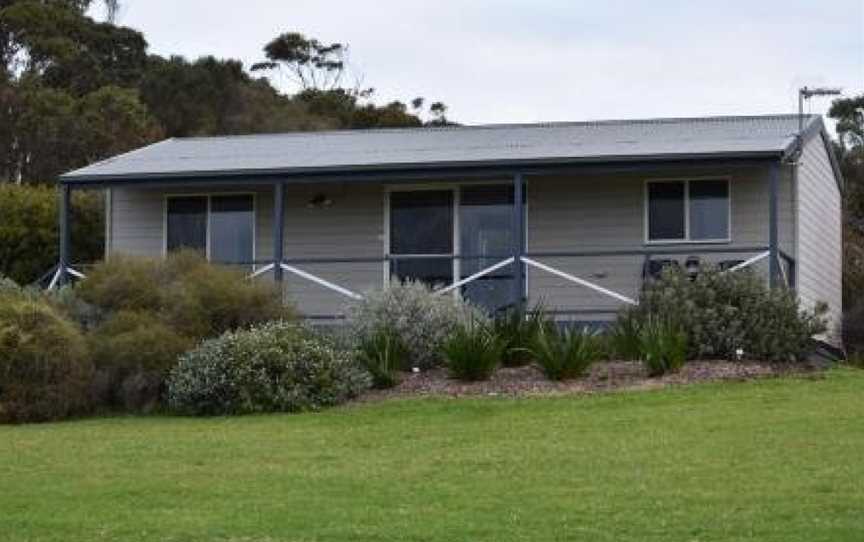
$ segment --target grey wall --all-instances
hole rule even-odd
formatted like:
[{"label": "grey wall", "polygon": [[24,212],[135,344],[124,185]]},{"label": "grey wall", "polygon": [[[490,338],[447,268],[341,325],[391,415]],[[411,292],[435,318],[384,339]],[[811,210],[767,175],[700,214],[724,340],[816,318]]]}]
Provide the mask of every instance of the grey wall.
[{"label": "grey wall", "polygon": [[[727,176],[731,179],[732,217],[732,244],[767,244],[767,169],[690,168],[682,170],[640,174],[528,178],[528,250],[533,252],[640,248],[644,246],[644,183],[646,179]],[[297,185],[286,188],[284,258],[335,257],[380,257],[384,252],[384,186],[379,183],[323,186]],[[167,193],[202,193],[202,189],[170,190],[114,188],[111,195],[110,251],[153,256],[162,255],[164,198]],[[613,257],[566,259],[543,258],[543,262],[628,296],[635,296],[640,283],[642,257]],[[530,301],[544,300],[549,309],[617,309],[619,302],[532,268],[527,275]],[[298,265],[305,270],[359,293],[382,286],[385,269],[381,263],[354,264]],[[286,295],[304,314],[317,315],[343,312],[347,297],[286,273]],[[272,189],[268,185],[246,186],[237,190],[215,190],[211,193],[252,192],[256,193],[256,259],[265,260],[272,255]],[[788,175],[781,182],[781,241],[789,252],[793,252],[793,193]],[[330,208],[308,208],[308,200],[321,191],[334,201]],[[674,245],[691,247],[696,255],[700,245]],[[742,258],[730,254],[715,258]]]},{"label": "grey wall", "polygon": [[840,345],[842,314],[842,210],[841,195],[834,176],[827,150],[821,138],[817,136],[811,139],[806,145],[800,160],[798,174],[798,240],[797,247],[798,269],[798,289],[803,303],[808,307],[819,301],[828,303],[830,311],[830,322],[826,339]]},{"label": "grey wall", "polygon": [[[612,249],[626,250],[645,248],[644,186],[646,180],[659,179],[713,177],[721,176],[730,178],[731,210],[731,245],[768,245],[768,169],[751,167],[734,169],[694,168],[685,170],[558,178],[534,178],[529,181],[528,252],[543,252]],[[637,297],[644,258],[640,256],[542,258],[542,262],[621,294],[631,297]],[[539,270],[528,269],[529,300],[554,310],[583,309],[615,310],[621,307],[620,302]],[[792,253],[794,232],[793,193],[790,177],[785,174],[781,179],[780,210],[780,242],[786,251]],[[701,256],[703,262],[728,259],[745,259],[756,254],[720,254]],[[723,243],[665,245],[677,249],[691,248],[695,256],[702,246],[718,247]],[[663,255],[663,245],[651,245],[652,252],[659,258],[677,258],[683,263],[687,256]],[[765,269],[764,261],[756,267]]]}]

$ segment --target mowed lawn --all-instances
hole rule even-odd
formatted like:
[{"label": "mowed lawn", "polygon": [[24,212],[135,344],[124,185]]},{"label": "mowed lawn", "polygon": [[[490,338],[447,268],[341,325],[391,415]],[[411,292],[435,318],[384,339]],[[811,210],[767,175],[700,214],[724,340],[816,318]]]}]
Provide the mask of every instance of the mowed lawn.
[{"label": "mowed lawn", "polygon": [[603,395],[536,398],[414,399],[362,404],[318,414],[199,419],[172,417],[122,417],[33,426],[0,428],[0,540],[120,540],[345,541],[410,540],[417,541],[508,540],[709,541],[717,540],[804,541],[864,541],[864,371],[838,369],[821,378],[794,378]]}]

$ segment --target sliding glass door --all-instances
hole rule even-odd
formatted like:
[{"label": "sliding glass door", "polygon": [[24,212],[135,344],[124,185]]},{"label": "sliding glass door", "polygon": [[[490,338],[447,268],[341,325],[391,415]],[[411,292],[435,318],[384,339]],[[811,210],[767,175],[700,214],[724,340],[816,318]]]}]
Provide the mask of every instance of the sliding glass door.
[{"label": "sliding glass door", "polygon": [[[498,185],[482,185],[462,188],[459,209],[459,230],[460,253],[467,257],[461,261],[460,270],[461,278],[466,278],[507,258],[513,251],[512,221],[513,217],[513,187]],[[487,274],[469,283],[462,287],[462,295],[468,300],[493,312],[507,307],[512,301],[513,283],[513,266],[509,265]]]},{"label": "sliding glass door", "polygon": [[[468,277],[509,257],[513,252],[512,222],[513,186],[488,184],[441,190],[394,191],[390,193],[389,245],[391,278],[402,280],[410,279],[422,281],[435,287],[445,286]],[[461,292],[466,299],[491,311],[503,309],[512,303],[514,265],[509,265],[483,276],[462,287]]]}]

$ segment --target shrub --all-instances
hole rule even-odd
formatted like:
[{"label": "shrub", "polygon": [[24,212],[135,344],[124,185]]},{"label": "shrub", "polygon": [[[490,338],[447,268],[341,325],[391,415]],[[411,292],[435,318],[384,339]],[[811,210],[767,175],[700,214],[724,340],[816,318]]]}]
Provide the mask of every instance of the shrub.
[{"label": "shrub", "polygon": [[494,329],[496,334],[504,343],[502,359],[502,365],[509,367],[517,367],[529,364],[532,360],[531,348],[535,338],[545,321],[545,314],[542,306],[538,305],[526,315],[514,310],[507,311],[493,320]]},{"label": "shrub", "polygon": [[442,349],[449,373],[454,378],[466,381],[477,381],[489,379],[500,362],[504,351],[505,345],[504,341],[497,335],[493,326],[483,322],[472,322],[459,326],[445,342]]},{"label": "shrub", "polygon": [[5,293],[19,293],[21,290],[20,286],[13,280],[2,275],[0,275],[0,295],[3,295]]},{"label": "shrub", "polygon": [[603,338],[596,332],[591,332],[586,329],[576,330],[569,328],[563,328],[554,323],[550,323],[541,327],[535,338],[532,349],[534,358],[549,380],[564,380],[583,376],[592,364],[603,357],[604,349]]},{"label": "shrub", "polygon": [[155,259],[117,256],[96,266],[76,290],[82,300],[108,313],[120,311],[149,311],[157,314],[161,320],[181,334],[198,339],[216,336],[226,331],[266,321],[291,318],[293,312],[283,304],[282,296],[277,286],[270,282],[248,280],[238,271],[209,264],[205,259],[190,250],[173,254],[165,259]]},{"label": "shrub", "polygon": [[122,406],[128,410],[152,410],[159,402],[163,378],[176,363],[180,355],[195,345],[193,340],[176,332],[151,313],[124,310],[116,313],[95,329],[88,337],[92,359],[100,376],[97,380],[100,384],[95,391],[101,404]]},{"label": "shrub", "polygon": [[441,362],[439,354],[445,341],[459,326],[472,321],[486,319],[484,314],[461,299],[452,295],[442,295],[433,293],[430,288],[419,282],[408,281],[403,283],[395,283],[385,290],[372,292],[349,308],[349,325],[356,341],[360,342],[383,329],[398,336],[408,351],[408,362],[425,370]]},{"label": "shrub", "polygon": [[642,350],[640,340],[641,325],[637,314],[633,311],[625,311],[620,314],[616,320],[608,330],[608,340],[610,355],[625,360],[634,360],[641,359],[642,355]]},{"label": "shrub", "polygon": [[181,413],[201,415],[238,414],[260,412],[293,412],[319,409],[339,404],[357,396],[371,384],[369,375],[354,364],[349,353],[333,348],[306,329],[293,323],[273,322],[245,330],[224,333],[220,338],[207,340],[196,349],[183,355],[168,379],[168,400],[170,408]]},{"label": "shrub", "polygon": [[81,414],[89,409],[89,386],[92,374],[92,367],[88,360],[85,341],[76,326],[44,300],[26,296],[2,294],[0,298],[0,422],[22,423],[55,420]]},{"label": "shrub", "polygon": [[399,336],[385,329],[381,329],[361,341],[358,350],[358,358],[362,364],[371,375],[374,387],[381,389],[390,388],[398,383],[398,371],[406,365],[407,351]]},{"label": "shrub", "polygon": [[687,335],[675,324],[667,320],[650,317],[639,327],[638,334],[641,357],[649,376],[659,376],[679,370],[684,364],[687,354]]},{"label": "shrub", "polygon": [[650,318],[673,319],[688,338],[688,359],[695,359],[708,357],[734,359],[736,351],[742,348],[747,358],[775,361],[794,361],[804,359],[813,336],[825,330],[824,305],[810,311],[802,309],[794,292],[784,288],[769,289],[761,277],[750,271],[724,272],[711,268],[702,269],[695,279],[691,280],[684,271],[669,268],[665,270],[659,279],[647,282],[641,294],[639,306],[628,310],[641,326]]}]

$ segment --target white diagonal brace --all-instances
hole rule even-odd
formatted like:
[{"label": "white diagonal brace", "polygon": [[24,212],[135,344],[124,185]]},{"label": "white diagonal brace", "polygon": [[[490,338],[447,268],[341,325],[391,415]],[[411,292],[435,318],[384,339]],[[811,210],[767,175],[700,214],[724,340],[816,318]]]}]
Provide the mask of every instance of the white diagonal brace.
[{"label": "white diagonal brace", "polygon": [[270,263],[257,270],[250,274],[245,278],[251,279],[256,277],[273,269],[275,264]]},{"label": "white diagonal brace", "polygon": [[58,281],[62,273],[62,269],[63,268],[59,267],[58,268],[54,275],[47,288],[47,290],[52,290],[55,288]]},{"label": "white diagonal brace", "polygon": [[633,299],[585,280],[559,270],[523,256],[521,259],[524,263],[560,277],[618,300],[633,305],[639,304]]},{"label": "white diagonal brace", "polygon": [[742,269],[751,265],[763,259],[768,257],[770,254],[769,250],[752,257],[726,270],[729,272],[736,271]]},{"label": "white diagonal brace", "polygon": [[352,291],[320,278],[307,272],[281,262],[280,266],[284,270],[316,283],[324,287],[356,300],[363,299],[363,296]]},{"label": "white diagonal brace", "polygon": [[82,279],[86,278],[86,275],[70,267],[66,268],[67,273],[68,273],[80,279]]},{"label": "white diagonal brace", "polygon": [[481,270],[446,287],[437,290],[433,293],[440,294],[449,292],[473,281],[483,276],[493,272],[501,268],[511,264],[515,261],[514,257],[511,257]]}]

